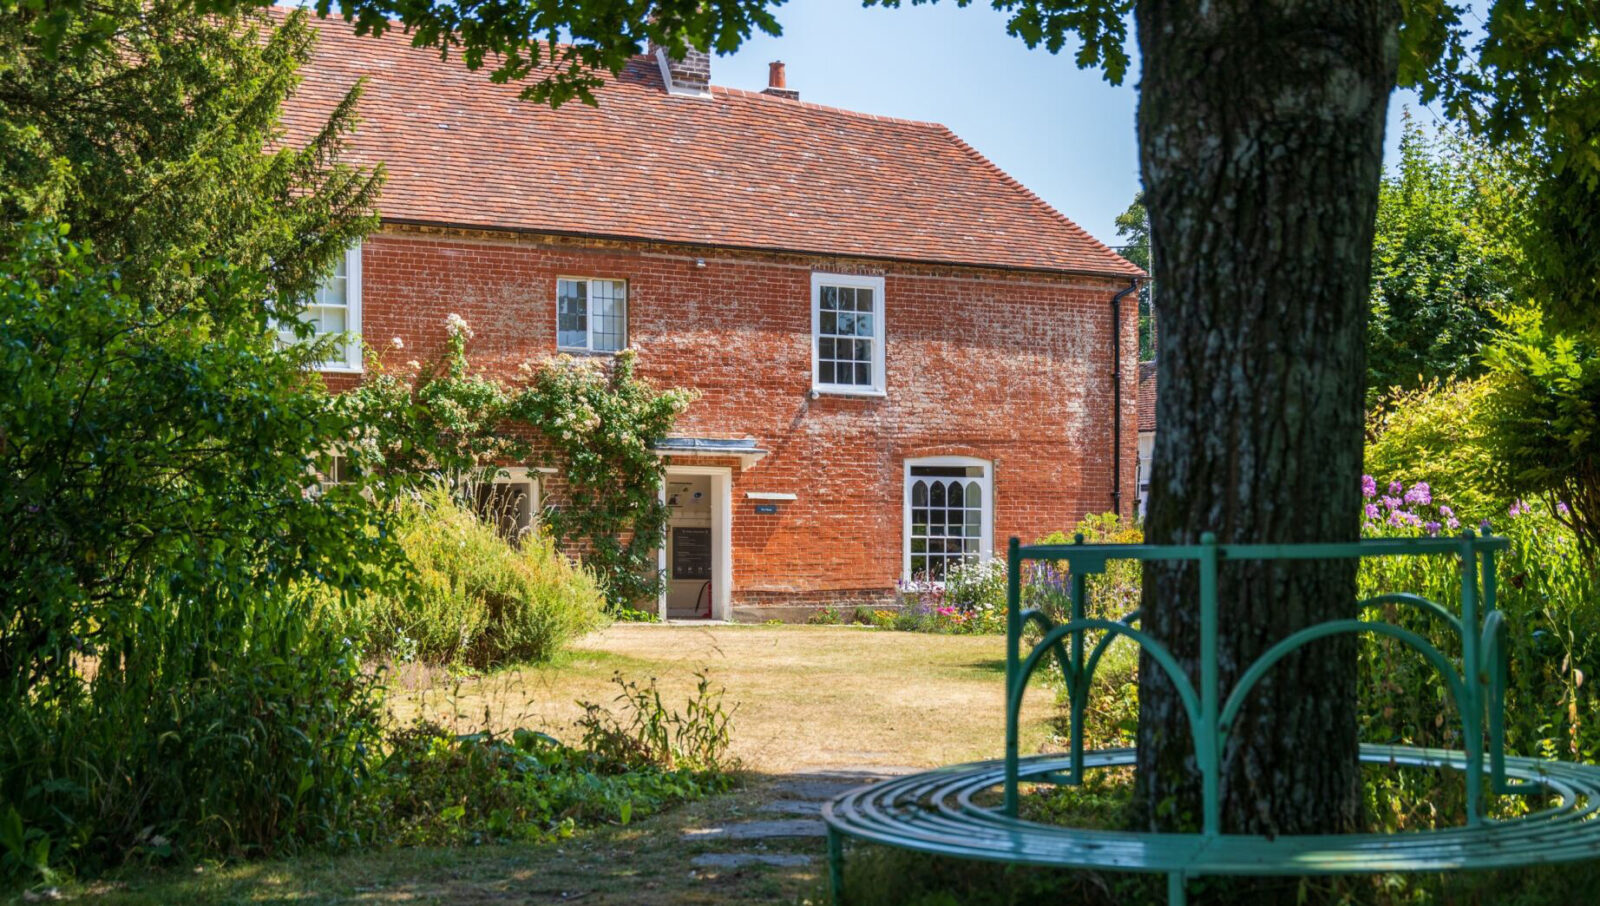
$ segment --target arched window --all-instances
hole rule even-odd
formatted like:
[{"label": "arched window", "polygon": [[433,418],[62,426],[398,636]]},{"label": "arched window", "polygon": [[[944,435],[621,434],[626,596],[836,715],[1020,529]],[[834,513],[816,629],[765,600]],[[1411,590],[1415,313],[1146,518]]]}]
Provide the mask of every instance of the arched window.
[{"label": "arched window", "polygon": [[904,576],[907,580],[942,582],[955,565],[989,559],[992,549],[992,479],[990,463],[970,457],[932,457],[906,461],[905,468]]}]

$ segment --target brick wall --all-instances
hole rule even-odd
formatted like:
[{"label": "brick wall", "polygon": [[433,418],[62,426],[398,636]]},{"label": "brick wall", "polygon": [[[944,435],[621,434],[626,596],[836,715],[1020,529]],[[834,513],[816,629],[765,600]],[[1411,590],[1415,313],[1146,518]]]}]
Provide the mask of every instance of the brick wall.
[{"label": "brick wall", "polygon": [[[1127,284],[1120,278],[1075,277],[548,237],[391,227],[366,241],[363,252],[363,332],[391,368],[439,354],[449,313],[463,315],[476,333],[468,352],[475,367],[506,376],[555,351],[555,288],[557,276],[619,278],[628,280],[628,329],[641,375],[659,386],[693,387],[701,394],[679,425],[683,436],[754,438],[770,454],[744,471],[734,467],[732,484],[734,604],[850,600],[888,596],[902,573],[903,463],[909,457],[964,455],[992,461],[995,552],[1014,534],[1028,541],[1112,506],[1110,296]],[[885,279],[887,397],[811,396],[811,275],[813,271],[882,275]],[[1123,509],[1133,505],[1137,442],[1136,305],[1123,305]],[[772,514],[758,514],[748,492],[795,494]],[[349,386],[351,378],[330,375],[330,386]],[[403,352],[389,347],[394,335],[404,339]]]}]

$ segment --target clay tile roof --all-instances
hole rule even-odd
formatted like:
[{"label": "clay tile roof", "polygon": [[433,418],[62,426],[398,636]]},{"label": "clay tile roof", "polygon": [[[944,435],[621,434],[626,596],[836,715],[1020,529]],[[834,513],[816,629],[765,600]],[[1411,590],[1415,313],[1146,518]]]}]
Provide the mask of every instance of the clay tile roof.
[{"label": "clay tile roof", "polygon": [[1147,361],[1139,363],[1138,376],[1138,428],[1140,432],[1154,431],[1156,419],[1156,361]]},{"label": "clay tile roof", "polygon": [[597,92],[598,108],[571,102],[558,110],[518,100],[518,86],[490,84],[485,72],[468,72],[457,57],[441,62],[436,51],[412,48],[398,29],[381,38],[359,37],[342,20],[313,20],[320,42],[284,117],[288,141],[303,139],[322,124],[335,102],[363,75],[370,81],[359,107],[361,123],[344,159],[364,166],[383,161],[389,171],[379,210],[387,221],[535,231],[943,263],[1129,276],[1142,273],[1010,177],[943,126],[862,114],[715,86],[709,99],[667,95],[654,60],[640,57]]}]

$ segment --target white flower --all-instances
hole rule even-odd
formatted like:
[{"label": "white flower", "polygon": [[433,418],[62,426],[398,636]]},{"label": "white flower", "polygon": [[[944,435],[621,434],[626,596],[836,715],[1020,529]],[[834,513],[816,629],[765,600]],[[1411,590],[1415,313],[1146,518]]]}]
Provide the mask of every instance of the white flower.
[{"label": "white flower", "polygon": [[456,313],[451,313],[446,320],[447,331],[451,337],[458,337],[463,336],[470,339],[474,334],[467,321]]},{"label": "white flower", "polygon": [[404,350],[404,342],[402,338],[398,336],[393,337],[391,342],[394,349],[399,350]]}]

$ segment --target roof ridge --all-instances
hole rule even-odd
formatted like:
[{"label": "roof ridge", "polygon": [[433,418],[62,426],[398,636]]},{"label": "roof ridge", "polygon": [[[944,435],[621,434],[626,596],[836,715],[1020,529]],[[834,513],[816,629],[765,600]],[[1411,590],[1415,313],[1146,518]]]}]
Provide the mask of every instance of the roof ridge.
[{"label": "roof ridge", "polygon": [[998,177],[1002,183],[1018,192],[1043,212],[1065,225],[1078,236],[1086,240],[1096,248],[1124,261],[1141,275],[1146,275],[1143,269],[1129,261],[1114,249],[1091,234],[1074,221],[1055,208],[1032,190],[994,163],[947,126],[939,125],[945,134],[976,163]]},{"label": "roof ridge", "polygon": [[731,96],[801,107],[822,112],[839,114],[873,121],[948,131],[948,127],[938,122],[919,120],[876,114],[796,99],[776,97],[764,92],[718,85],[712,85],[710,90]]}]

